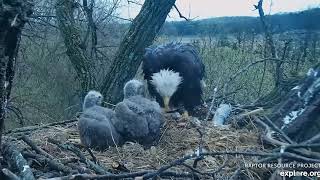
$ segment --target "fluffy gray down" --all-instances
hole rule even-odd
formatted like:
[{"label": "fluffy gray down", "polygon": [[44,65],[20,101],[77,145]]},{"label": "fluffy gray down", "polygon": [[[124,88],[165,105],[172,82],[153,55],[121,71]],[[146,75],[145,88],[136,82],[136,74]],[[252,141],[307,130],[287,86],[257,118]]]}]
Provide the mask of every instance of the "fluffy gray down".
[{"label": "fluffy gray down", "polygon": [[163,123],[164,119],[161,109],[158,103],[145,98],[141,96],[132,96],[128,98],[117,104],[115,109],[116,117],[112,119],[114,125],[118,132],[127,140],[132,140],[136,141],[146,147],[149,147],[157,143],[157,141],[160,137],[160,130]]},{"label": "fluffy gray down", "polygon": [[83,113],[80,117],[78,123],[78,127],[81,141],[85,146],[96,149],[101,150],[108,148],[110,146],[120,145],[123,144],[123,139],[119,133],[116,130],[112,123],[112,119],[115,118],[115,113],[111,110],[98,105],[85,109]]}]

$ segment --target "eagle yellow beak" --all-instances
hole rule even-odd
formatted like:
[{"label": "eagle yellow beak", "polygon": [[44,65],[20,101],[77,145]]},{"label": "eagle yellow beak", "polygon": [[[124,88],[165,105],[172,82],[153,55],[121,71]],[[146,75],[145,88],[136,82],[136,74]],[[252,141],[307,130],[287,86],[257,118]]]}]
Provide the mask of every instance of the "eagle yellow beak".
[{"label": "eagle yellow beak", "polygon": [[169,105],[170,97],[166,96],[164,98],[163,96],[164,108],[164,109],[166,112],[170,110]]},{"label": "eagle yellow beak", "polygon": [[182,118],[187,119],[189,118],[189,114],[188,111],[185,110],[182,115]]}]

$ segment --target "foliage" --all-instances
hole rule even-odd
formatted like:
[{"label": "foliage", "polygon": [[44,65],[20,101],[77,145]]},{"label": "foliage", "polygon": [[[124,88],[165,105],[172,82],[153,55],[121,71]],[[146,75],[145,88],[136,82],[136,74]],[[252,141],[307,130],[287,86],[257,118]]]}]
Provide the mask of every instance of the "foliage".
[{"label": "foliage", "polygon": [[[261,33],[264,31],[261,27],[259,17],[240,17],[222,17],[206,19],[202,20],[171,22],[167,22],[164,26],[162,33],[164,35],[192,36],[207,34],[205,35],[216,34],[229,34],[241,32],[252,33]],[[320,30],[320,24],[318,23],[318,19],[320,15],[320,7],[311,9],[299,12],[278,14],[266,16],[268,22],[272,26],[275,33],[281,33],[286,31],[299,30]]]},{"label": "foliage", "polygon": [[[54,2],[43,0],[38,0],[35,4],[35,12],[23,31],[19,51],[16,67],[16,74],[14,87],[10,103],[16,107],[22,112],[24,119],[24,125],[30,125],[58,121],[74,117],[81,108],[80,88],[76,74],[71,65],[66,54],[66,50],[58,29],[54,11]],[[96,1],[94,8],[94,17],[97,23],[98,30],[97,32],[98,42],[96,46],[96,53],[92,53],[90,42],[87,45],[87,50],[91,60],[94,61],[95,69],[94,73],[100,75],[107,73],[110,62],[119,43],[121,35],[126,30],[111,17],[114,13],[114,1]],[[77,28],[81,30],[82,37],[86,35],[87,25],[84,20],[84,15],[79,11],[74,14],[77,14],[76,19]],[[14,113],[9,110],[9,119],[6,125],[6,130],[18,126],[20,121]],[[101,82],[102,76],[97,76],[97,81]],[[108,12],[107,16],[104,12]]]},{"label": "foliage", "polygon": [[[272,61],[268,61],[267,51],[265,47],[264,36],[259,34],[250,34],[230,35],[222,34],[224,35],[206,36],[190,36],[174,37],[162,36],[158,39],[158,43],[162,43],[166,42],[175,41],[189,42],[194,44],[199,50],[206,66],[206,81],[207,87],[205,91],[206,100],[212,96],[214,87],[218,87],[218,97],[222,98],[223,92],[226,94],[228,103],[243,104],[248,104],[256,102],[260,98],[267,94],[273,89],[274,85],[273,69],[274,69]],[[304,75],[310,67],[319,62],[320,53],[319,40],[319,32],[297,31],[293,31],[278,34],[274,34],[276,47],[283,62],[285,77],[291,77]],[[267,60],[256,64],[243,73],[242,73],[229,83],[229,78],[250,64],[263,59]],[[222,86],[228,81],[228,88],[225,93]]]}]

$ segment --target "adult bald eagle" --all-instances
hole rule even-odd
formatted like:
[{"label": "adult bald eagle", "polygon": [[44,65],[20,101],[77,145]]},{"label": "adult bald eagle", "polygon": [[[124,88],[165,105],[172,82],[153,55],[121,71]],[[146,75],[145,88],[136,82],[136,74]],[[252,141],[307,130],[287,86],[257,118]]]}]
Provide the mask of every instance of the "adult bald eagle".
[{"label": "adult bald eagle", "polygon": [[205,72],[205,67],[198,53],[191,44],[179,43],[168,43],[170,44],[161,45],[154,48],[147,48],[143,58],[143,69],[144,77],[148,83],[148,88],[150,95],[155,97],[157,102],[168,111],[172,107],[178,107],[182,104],[187,111],[185,111],[184,115],[189,115],[186,113],[193,110],[195,106],[202,104],[202,89],[204,85],[204,81],[203,80]]}]

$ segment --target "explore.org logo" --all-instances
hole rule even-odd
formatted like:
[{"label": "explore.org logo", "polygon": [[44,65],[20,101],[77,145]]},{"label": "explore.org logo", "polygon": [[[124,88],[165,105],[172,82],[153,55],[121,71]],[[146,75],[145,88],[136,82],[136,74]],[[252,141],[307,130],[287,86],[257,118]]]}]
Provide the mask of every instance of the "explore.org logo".
[{"label": "explore.org logo", "polygon": [[285,177],[320,177],[320,171],[309,171],[311,172],[303,171],[299,171],[293,170],[291,171],[280,171],[279,174],[280,176]]}]

